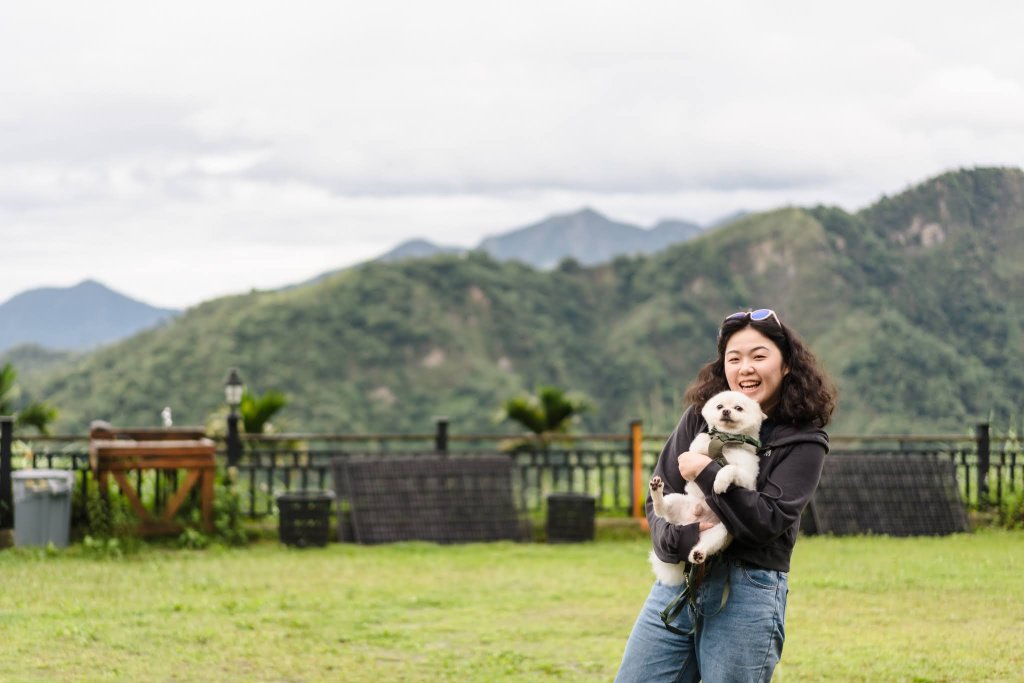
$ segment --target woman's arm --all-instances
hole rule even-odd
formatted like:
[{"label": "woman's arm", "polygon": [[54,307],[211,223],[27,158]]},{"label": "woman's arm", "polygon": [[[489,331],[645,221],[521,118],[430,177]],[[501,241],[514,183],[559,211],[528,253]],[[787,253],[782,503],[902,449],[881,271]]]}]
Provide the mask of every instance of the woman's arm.
[{"label": "woman's arm", "polygon": [[[654,515],[652,499],[648,488],[646,503],[646,513],[654,550],[659,559],[665,562],[674,563],[685,561],[690,551],[699,539],[699,525],[695,523],[684,525],[674,525]],[[667,441],[661,452],[653,474],[661,477],[664,484],[663,494],[682,493],[685,483],[679,472],[677,462],[678,455],[687,450],[691,442],[700,429],[701,418],[689,407],[682,416],[679,423]]]},{"label": "woman's arm", "polygon": [[755,546],[765,545],[784,533],[797,522],[803,509],[810,499],[819,481],[827,448],[818,442],[797,443],[779,464],[772,470],[762,492],[733,487],[723,494],[714,494],[713,483],[721,466],[713,462],[702,469],[695,480],[704,493],[711,508],[734,537],[745,544]]}]

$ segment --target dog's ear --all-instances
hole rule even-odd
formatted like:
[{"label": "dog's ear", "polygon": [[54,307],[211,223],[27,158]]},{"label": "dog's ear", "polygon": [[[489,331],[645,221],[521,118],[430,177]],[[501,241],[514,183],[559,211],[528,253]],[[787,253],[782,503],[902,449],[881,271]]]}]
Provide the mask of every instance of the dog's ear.
[{"label": "dog's ear", "polygon": [[764,420],[768,419],[768,416],[763,412],[761,412],[761,416],[762,420]]}]

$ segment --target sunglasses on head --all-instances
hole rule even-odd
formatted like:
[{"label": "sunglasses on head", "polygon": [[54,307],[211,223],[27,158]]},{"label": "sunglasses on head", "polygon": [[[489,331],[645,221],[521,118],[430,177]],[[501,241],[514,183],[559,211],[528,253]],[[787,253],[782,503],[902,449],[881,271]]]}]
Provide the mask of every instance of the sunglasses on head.
[{"label": "sunglasses on head", "polygon": [[[728,315],[723,321],[722,325],[731,320],[740,320],[748,318],[753,321],[758,322],[773,318],[778,325],[782,328],[782,324],[774,310],[765,308],[749,311],[741,311]],[[721,328],[718,336],[721,337]]]}]

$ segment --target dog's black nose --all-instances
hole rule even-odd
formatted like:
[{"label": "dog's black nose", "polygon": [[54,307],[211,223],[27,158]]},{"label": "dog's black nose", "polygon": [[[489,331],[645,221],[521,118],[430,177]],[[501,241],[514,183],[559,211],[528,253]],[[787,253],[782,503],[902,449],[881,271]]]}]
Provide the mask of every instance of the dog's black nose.
[{"label": "dog's black nose", "polygon": [[722,414],[723,417],[728,418],[730,417],[731,413],[729,409],[723,409]]}]

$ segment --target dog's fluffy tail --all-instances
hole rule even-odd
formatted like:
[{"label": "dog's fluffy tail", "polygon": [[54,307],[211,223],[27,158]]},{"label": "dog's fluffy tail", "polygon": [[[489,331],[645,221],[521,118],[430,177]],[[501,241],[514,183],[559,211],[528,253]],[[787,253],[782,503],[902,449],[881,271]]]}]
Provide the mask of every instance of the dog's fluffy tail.
[{"label": "dog's fluffy tail", "polygon": [[682,584],[685,579],[685,563],[670,564],[659,559],[653,549],[649,552],[649,560],[656,577],[663,585],[672,586],[677,586]]}]

